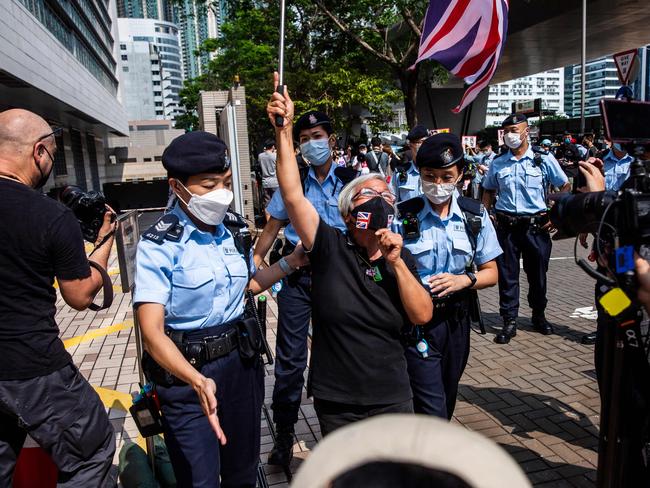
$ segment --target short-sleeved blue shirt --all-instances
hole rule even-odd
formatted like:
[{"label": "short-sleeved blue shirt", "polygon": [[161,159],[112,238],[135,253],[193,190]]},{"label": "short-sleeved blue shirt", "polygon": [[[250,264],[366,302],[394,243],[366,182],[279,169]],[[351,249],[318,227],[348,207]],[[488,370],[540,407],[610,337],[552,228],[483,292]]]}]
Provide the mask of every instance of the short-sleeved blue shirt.
[{"label": "short-sleeved blue shirt", "polygon": [[620,159],[617,158],[611,149],[603,159],[606,190],[611,190],[618,191],[629,176],[630,172],[630,166],[633,161],[633,157],[627,154]]},{"label": "short-sleeved blue shirt", "polygon": [[409,166],[405,173],[406,175],[406,181],[400,181],[400,176],[396,171],[392,176],[391,185],[391,189],[397,198],[397,202],[408,200],[422,194],[419,170],[413,161],[411,161]]},{"label": "short-sleeved blue shirt", "polygon": [[[474,160],[477,165],[483,165],[489,168],[489,167],[496,156],[495,152],[492,152],[488,154],[481,154],[474,156]],[[478,183],[482,182],[486,174],[481,174],[477,169],[474,179],[475,182]]]},{"label": "short-sleeved blue shirt", "polygon": [[496,210],[521,215],[531,215],[547,210],[546,195],[544,184],[551,184],[559,188],[568,182],[566,175],[553,155],[549,154],[541,154],[541,162],[539,166],[535,163],[533,150],[529,147],[524,155],[518,161],[510,151],[506,152],[493,160],[488,172],[482,182],[483,187],[488,190],[495,190],[497,195]]},{"label": "short-sleeved blue shirt", "polygon": [[483,212],[481,229],[477,237],[476,252],[474,257],[470,237],[470,230],[466,228],[464,214],[457,203],[458,193],[454,192],[449,212],[446,218],[442,219],[432,208],[428,200],[424,195],[420,196],[424,202],[424,208],[419,212],[418,216],[420,223],[420,237],[416,239],[405,239],[404,244],[416,259],[418,271],[422,283],[426,284],[429,277],[442,273],[463,274],[473,257],[476,264],[481,265],[498,257],[502,252],[492,223],[487,212]]},{"label": "short-sleeved blue shirt", "polygon": [[238,318],[244,312],[244,294],[249,278],[248,273],[254,274],[255,267],[252,261],[252,253],[248,260],[238,251],[231,233],[222,225],[217,226],[215,234],[199,230],[177,204],[170,212],[177,216],[184,232],[178,242],[166,240],[159,244],[143,238],[139,243],[137,251],[134,303],[159,303],[165,306],[165,326],[177,330],[191,330],[216,326]]},{"label": "short-sleeved blue shirt", "polygon": [[[336,176],[334,172],[337,166],[333,163],[328,174],[321,184],[318,180],[313,167],[309,169],[308,175],[305,181],[305,196],[312,204],[318,213],[321,219],[329,225],[344,231],[346,228],[338,208],[338,199],[340,191],[344,185]],[[280,220],[288,220],[288,215],[282,199],[281,190],[275,192],[269,204],[266,209],[273,218]],[[286,239],[295,246],[300,239],[291,223],[285,229],[284,234]]]}]

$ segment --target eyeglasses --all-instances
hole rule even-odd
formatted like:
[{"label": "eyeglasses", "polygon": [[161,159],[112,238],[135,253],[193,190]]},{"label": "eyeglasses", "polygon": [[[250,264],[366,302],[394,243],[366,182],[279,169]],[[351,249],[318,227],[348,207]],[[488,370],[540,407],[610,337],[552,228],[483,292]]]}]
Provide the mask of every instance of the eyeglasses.
[{"label": "eyeglasses", "polygon": [[57,137],[58,136],[62,133],[63,129],[62,127],[56,127],[52,132],[42,136],[37,139],[36,143],[40,142],[50,137],[51,136]]},{"label": "eyeglasses", "polygon": [[352,199],[353,201],[361,197],[373,198],[377,197],[381,197],[388,202],[392,204],[396,201],[396,196],[392,192],[388,191],[378,192],[371,188],[362,188],[359,192],[354,195]]}]

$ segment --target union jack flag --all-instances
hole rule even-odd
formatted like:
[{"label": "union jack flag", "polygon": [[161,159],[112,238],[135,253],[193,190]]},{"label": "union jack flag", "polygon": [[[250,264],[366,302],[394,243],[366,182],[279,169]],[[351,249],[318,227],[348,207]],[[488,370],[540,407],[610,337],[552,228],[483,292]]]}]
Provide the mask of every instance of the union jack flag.
[{"label": "union jack flag", "polygon": [[471,103],[489,83],[493,76],[505,44],[508,21],[508,0],[431,0],[426,13],[416,64],[424,59],[434,59],[456,76],[464,79],[469,86],[457,107],[451,111],[458,113]]},{"label": "union jack flag", "polygon": [[368,227],[372,213],[368,212],[358,212],[357,215],[356,228],[363,229],[368,229]]}]

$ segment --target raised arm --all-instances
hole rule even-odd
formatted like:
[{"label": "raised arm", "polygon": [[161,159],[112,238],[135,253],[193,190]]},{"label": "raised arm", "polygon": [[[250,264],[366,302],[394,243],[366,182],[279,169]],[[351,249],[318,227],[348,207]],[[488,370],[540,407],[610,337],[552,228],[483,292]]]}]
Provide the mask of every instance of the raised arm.
[{"label": "raised arm", "polygon": [[[302,188],[298,165],[295,158],[292,133],[293,128],[294,106],[285,87],[284,96],[274,91],[273,95],[267,106],[267,112],[272,124],[276,130],[276,145],[277,149],[276,172],[286,210],[293,227],[307,250],[311,250],[315,239],[320,217],[311,203],[305,198]],[[284,123],[282,127],[276,127],[275,122],[276,114],[284,118]],[[278,74],[274,73],[274,85],[277,89],[278,81]]]}]

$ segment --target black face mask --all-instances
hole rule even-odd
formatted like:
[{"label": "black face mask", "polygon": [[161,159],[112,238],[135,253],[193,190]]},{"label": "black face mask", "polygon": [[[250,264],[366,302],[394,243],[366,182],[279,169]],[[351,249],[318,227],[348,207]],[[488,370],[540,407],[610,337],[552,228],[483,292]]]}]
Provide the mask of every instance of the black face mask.
[{"label": "black face mask", "polygon": [[395,213],[394,207],[387,202],[383,197],[375,197],[352,209],[351,215],[356,218],[356,222],[355,227],[364,230],[377,230],[388,227],[392,224]]},{"label": "black face mask", "polygon": [[54,165],[54,161],[50,153],[44,148],[51,160],[52,164],[47,174],[43,172],[39,163],[35,161],[35,163],[38,169],[40,174],[40,178],[38,183],[36,184],[35,189],[41,189],[47,182],[53,170]]}]

